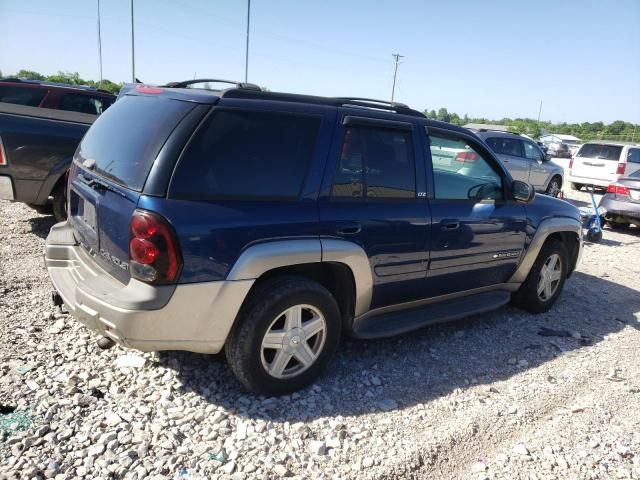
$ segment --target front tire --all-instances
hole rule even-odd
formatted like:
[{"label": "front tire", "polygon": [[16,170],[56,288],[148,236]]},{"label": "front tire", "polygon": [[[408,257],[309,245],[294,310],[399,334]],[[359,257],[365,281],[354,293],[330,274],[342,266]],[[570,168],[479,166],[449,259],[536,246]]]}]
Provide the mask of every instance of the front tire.
[{"label": "front tire", "polygon": [[553,239],[547,241],[542,247],[534,264],[526,279],[517,292],[512,295],[512,303],[518,307],[533,313],[541,313],[549,310],[557,300],[562,291],[568,270],[568,252],[566,247],[561,241]]},{"label": "front tire", "polygon": [[546,193],[548,195],[553,197],[557,197],[559,194],[561,190],[562,186],[562,181],[560,177],[558,176],[554,176],[550,181],[547,188]]},{"label": "front tire", "polygon": [[230,368],[245,387],[256,393],[266,395],[281,395],[290,393],[308,386],[319,376],[334,354],[339,344],[341,331],[341,317],[335,298],[322,286],[304,277],[287,276],[268,280],[253,293],[241,310],[225,345],[225,354]]}]

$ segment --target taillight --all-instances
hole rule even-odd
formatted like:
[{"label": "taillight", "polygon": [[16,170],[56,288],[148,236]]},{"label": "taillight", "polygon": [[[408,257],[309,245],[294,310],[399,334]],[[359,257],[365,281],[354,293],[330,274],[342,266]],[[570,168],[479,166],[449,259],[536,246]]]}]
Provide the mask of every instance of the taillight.
[{"label": "taillight", "polygon": [[164,90],[161,88],[151,86],[142,84],[136,87],[136,91],[141,93],[150,94],[159,94],[163,93]]},{"label": "taillight", "polygon": [[626,167],[626,163],[620,162],[619,162],[617,166],[616,175],[624,175]]},{"label": "taillight", "polygon": [[456,155],[455,159],[456,161],[464,163],[470,163],[474,162],[478,159],[478,155],[476,153],[472,152],[460,152]]},{"label": "taillight", "polygon": [[630,194],[630,189],[627,187],[623,185],[617,184],[610,184],[607,188],[607,193],[610,193],[618,195],[624,195],[629,196]]},{"label": "taillight", "polygon": [[573,156],[570,160],[569,165],[569,169],[572,169],[574,160]]},{"label": "taillight", "polygon": [[0,139],[0,166],[5,166],[7,165],[7,161],[6,154],[4,150],[4,146],[3,145],[1,137]]},{"label": "taillight", "polygon": [[135,210],[132,216],[130,224],[130,239],[129,248],[130,270],[133,277],[144,282],[156,284],[169,283],[176,281],[182,267],[182,258],[175,233],[168,221],[158,214],[142,210]]}]

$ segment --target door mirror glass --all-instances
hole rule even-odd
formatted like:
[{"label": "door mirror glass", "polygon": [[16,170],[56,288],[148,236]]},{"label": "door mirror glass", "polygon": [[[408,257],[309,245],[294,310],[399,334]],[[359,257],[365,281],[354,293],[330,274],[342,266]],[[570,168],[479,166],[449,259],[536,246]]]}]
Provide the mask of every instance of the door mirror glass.
[{"label": "door mirror glass", "polygon": [[511,190],[513,199],[519,202],[525,203],[529,203],[533,200],[535,193],[533,186],[528,183],[517,180],[513,181]]}]

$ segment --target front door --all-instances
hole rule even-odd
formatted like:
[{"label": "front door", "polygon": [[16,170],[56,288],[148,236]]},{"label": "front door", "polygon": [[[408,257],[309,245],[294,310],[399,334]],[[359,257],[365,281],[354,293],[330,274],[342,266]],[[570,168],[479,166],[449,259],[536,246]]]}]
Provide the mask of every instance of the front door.
[{"label": "front door", "polygon": [[431,150],[441,151],[441,145],[447,145],[454,155],[473,159],[473,168],[454,170],[441,168],[431,162],[428,151],[427,166],[428,178],[432,189],[430,204],[432,217],[431,251],[427,287],[428,297],[505,283],[515,271],[524,248],[526,223],[524,206],[505,199],[505,183],[511,181],[490,153],[482,144],[469,135],[462,133],[430,128],[428,134]]},{"label": "front door", "polygon": [[339,116],[340,121],[327,165],[320,202],[321,235],[326,238],[337,238],[358,244],[367,253],[373,278],[373,291],[371,309],[423,298],[428,258],[428,234],[430,219],[429,208],[426,196],[417,192],[425,192],[425,182],[423,154],[416,155],[416,137],[414,124],[389,120],[389,121],[364,117],[360,110],[349,115],[350,109],[344,109]]}]

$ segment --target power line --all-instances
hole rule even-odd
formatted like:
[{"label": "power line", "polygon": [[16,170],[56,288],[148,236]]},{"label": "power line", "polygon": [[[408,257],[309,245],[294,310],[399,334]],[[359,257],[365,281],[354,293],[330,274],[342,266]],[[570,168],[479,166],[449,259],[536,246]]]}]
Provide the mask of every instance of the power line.
[{"label": "power line", "polygon": [[394,101],[394,98],[396,82],[397,73],[399,64],[403,62],[400,62],[400,58],[404,58],[404,56],[396,53],[395,53],[391,55],[393,56],[395,61],[394,72],[392,89],[391,98],[391,103],[395,102]]}]

